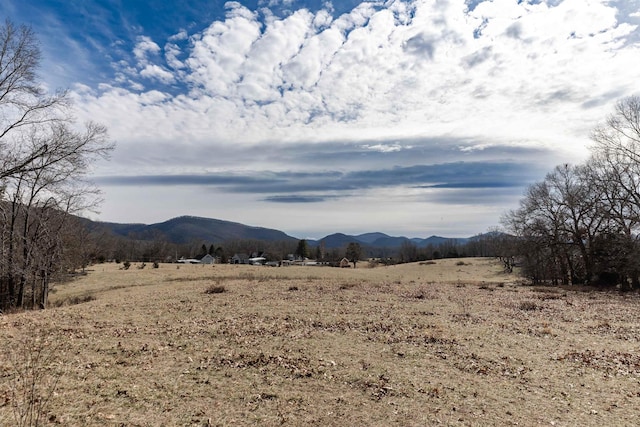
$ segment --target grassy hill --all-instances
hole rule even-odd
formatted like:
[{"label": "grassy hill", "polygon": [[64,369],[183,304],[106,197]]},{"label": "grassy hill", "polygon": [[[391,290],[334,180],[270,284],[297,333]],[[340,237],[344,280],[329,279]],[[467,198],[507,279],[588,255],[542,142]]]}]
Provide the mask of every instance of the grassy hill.
[{"label": "grassy hill", "polygon": [[[0,363],[0,425],[16,425],[14,409],[26,407],[25,386],[16,374],[28,372],[27,357],[40,354],[36,396],[51,391],[45,407],[44,421],[64,426],[140,425],[315,425],[319,426],[544,425],[612,426],[637,424],[640,414],[638,383],[640,356],[636,353],[640,307],[634,295],[518,285],[516,277],[502,273],[500,265],[489,259],[459,259],[372,268],[345,269],[322,267],[180,266],[161,264],[159,268],[120,270],[116,264],[95,265],[87,275],[57,287],[51,301],[64,304],[58,308],[0,316],[0,345],[4,350]],[[71,301],[88,301],[68,306]]]}]

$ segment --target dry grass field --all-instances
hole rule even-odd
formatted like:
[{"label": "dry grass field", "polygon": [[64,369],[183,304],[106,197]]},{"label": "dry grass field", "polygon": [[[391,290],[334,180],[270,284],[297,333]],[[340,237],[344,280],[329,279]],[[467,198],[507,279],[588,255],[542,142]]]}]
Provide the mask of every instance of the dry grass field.
[{"label": "dry grass field", "polygon": [[[89,426],[259,425],[376,426],[489,425],[640,426],[640,300],[636,294],[604,293],[524,286],[515,277],[502,273],[498,264],[488,259],[464,259],[411,264],[387,267],[347,269],[314,267],[190,266],[162,265],[158,268],[119,270],[117,265],[97,265],[85,276],[58,287],[51,301],[63,305],[43,311],[0,315],[0,425],[15,425],[14,411],[28,404],[16,375],[25,372],[25,357],[36,357],[38,392],[44,399],[56,385],[49,401],[37,400],[31,404],[45,403],[45,424]],[[73,306],[64,302],[88,300]]]}]

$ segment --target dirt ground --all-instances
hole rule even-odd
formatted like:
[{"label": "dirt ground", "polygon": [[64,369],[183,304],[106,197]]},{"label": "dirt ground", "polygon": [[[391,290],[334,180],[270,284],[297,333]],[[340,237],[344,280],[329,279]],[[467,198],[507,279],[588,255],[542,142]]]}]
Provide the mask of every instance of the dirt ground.
[{"label": "dirt ground", "polygon": [[[169,265],[121,270],[114,264],[95,265],[87,275],[58,286],[50,301],[61,307],[0,316],[0,425],[15,425],[20,412],[41,404],[45,424],[89,426],[259,425],[376,426],[489,425],[640,426],[640,300],[638,295],[527,286],[490,259],[463,259],[372,268],[361,262],[356,270],[321,267],[281,267]],[[31,372],[36,374],[36,400],[24,392]]]}]

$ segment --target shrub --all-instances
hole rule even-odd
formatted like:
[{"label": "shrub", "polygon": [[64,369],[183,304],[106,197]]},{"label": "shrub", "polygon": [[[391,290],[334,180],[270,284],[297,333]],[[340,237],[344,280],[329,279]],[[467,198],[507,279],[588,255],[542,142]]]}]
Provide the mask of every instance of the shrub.
[{"label": "shrub", "polygon": [[215,284],[210,286],[205,290],[206,295],[207,294],[217,294],[226,292],[226,288],[225,287],[220,285]]},{"label": "shrub", "polygon": [[7,359],[9,363],[6,379],[10,385],[9,403],[13,409],[14,421],[13,426],[36,426],[46,423],[46,417],[51,399],[54,398],[58,383],[65,371],[65,367],[59,361],[59,351],[62,345],[58,343],[49,341],[45,331],[37,331],[32,336],[28,336],[22,339],[18,346],[8,349]]},{"label": "shrub", "polygon": [[154,270],[155,269],[159,268],[159,263],[158,261],[154,261],[152,267],[153,265]]},{"label": "shrub", "polygon": [[93,295],[85,295],[81,296],[77,296],[73,297],[68,300],[69,305],[74,305],[92,301],[96,300],[96,297]]},{"label": "shrub", "polygon": [[88,295],[81,295],[67,298],[63,300],[59,300],[52,304],[53,307],[61,307],[65,305],[75,305],[96,300],[96,296],[87,294]]},{"label": "shrub", "polygon": [[519,304],[518,308],[521,310],[526,311],[534,311],[540,308],[534,301],[524,301]]},{"label": "shrub", "polygon": [[130,268],[131,264],[129,261],[125,261],[124,263],[123,261],[123,265],[122,269],[127,270]]},{"label": "shrub", "polygon": [[425,299],[437,299],[433,291],[428,290],[424,288],[419,288],[412,293],[408,294],[408,297],[422,300]]},{"label": "shrub", "polygon": [[257,280],[255,273],[243,271],[238,274],[237,278],[243,280],[252,281]]}]

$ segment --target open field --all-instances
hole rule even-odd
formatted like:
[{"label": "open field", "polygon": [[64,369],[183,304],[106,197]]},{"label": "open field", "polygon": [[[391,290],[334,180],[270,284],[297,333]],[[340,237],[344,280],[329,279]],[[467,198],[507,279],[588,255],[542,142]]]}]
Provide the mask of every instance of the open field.
[{"label": "open field", "polygon": [[[53,357],[41,382],[45,387],[58,378],[56,391],[49,402],[46,418],[51,425],[171,426],[176,425],[328,425],[386,426],[475,425],[640,426],[640,298],[635,294],[601,293],[523,286],[516,277],[501,273],[498,263],[485,259],[450,260],[375,268],[342,269],[314,267],[275,268],[243,266],[162,265],[158,268],[119,270],[116,265],[97,265],[89,274],[57,287],[51,303],[72,299],[89,301],[36,312],[0,316],[0,425],[13,425],[13,409],[22,402],[11,392],[22,358],[37,349]],[[24,342],[23,337],[28,335],[40,338]]]}]

